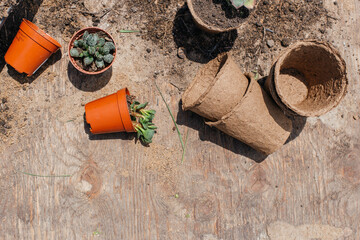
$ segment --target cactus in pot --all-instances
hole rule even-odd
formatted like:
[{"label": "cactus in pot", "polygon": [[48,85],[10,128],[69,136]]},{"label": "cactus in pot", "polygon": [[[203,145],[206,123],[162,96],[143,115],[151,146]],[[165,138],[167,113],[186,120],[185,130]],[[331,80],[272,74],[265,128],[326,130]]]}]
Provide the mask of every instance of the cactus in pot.
[{"label": "cactus in pot", "polygon": [[111,64],[114,58],[115,45],[110,39],[105,37],[101,37],[96,33],[90,33],[86,30],[81,38],[74,41],[73,46],[70,50],[70,56],[77,60],[81,64],[83,69],[91,69],[94,71],[98,71],[106,67],[107,65]]}]

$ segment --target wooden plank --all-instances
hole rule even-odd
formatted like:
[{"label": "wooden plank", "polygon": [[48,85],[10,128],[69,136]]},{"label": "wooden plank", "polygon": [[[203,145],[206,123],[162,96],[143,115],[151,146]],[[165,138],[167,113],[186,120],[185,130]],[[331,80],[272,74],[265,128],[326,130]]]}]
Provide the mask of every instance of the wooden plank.
[{"label": "wooden plank", "polygon": [[[14,79],[11,70],[6,67],[0,72],[1,95],[7,89],[14,89],[7,97],[9,102],[16,103],[17,109],[10,109],[17,120],[15,128],[5,142],[0,143],[0,239],[272,239],[360,239],[360,162],[359,120],[355,120],[360,112],[359,86],[360,56],[360,2],[356,0],[339,1],[337,6],[330,1],[325,4],[335,15],[341,17],[329,35],[348,63],[349,92],[338,108],[319,118],[309,118],[300,135],[277,152],[265,159],[249,147],[205,125],[203,120],[197,115],[179,110],[180,92],[170,84],[166,74],[170,67],[168,59],[174,56],[163,56],[156,47],[133,35],[121,36],[116,34],[116,29],[110,29],[120,44],[120,54],[112,70],[99,78],[84,78],[69,66],[66,50],[67,39],[59,39],[63,46],[61,60],[56,62],[53,58],[31,83],[22,84]],[[142,100],[148,100],[157,112],[156,119],[159,130],[152,145],[148,149],[135,141],[132,135],[122,133],[91,137],[84,131],[83,110],[84,103],[113,92],[126,86]],[[156,80],[176,116],[182,135],[188,134],[188,146],[184,163],[181,165],[181,146],[168,113],[153,83],[154,65],[160,73]],[[158,58],[149,64],[149,59],[141,57],[148,47],[154,49],[151,53]],[[71,175],[71,177],[39,177],[27,175],[22,172],[43,175]],[[186,71],[197,70],[200,64],[189,64]],[[193,76],[190,72],[184,76],[186,82],[190,82]],[[139,42],[135,48],[133,42]]]}]

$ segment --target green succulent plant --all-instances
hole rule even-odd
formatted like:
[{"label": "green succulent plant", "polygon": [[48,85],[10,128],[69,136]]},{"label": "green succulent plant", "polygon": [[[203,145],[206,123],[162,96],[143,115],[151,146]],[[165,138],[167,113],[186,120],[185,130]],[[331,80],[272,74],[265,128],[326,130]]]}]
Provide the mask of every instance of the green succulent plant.
[{"label": "green succulent plant", "polygon": [[152,121],[153,121],[156,111],[154,110],[149,110],[144,108],[148,105],[148,102],[141,104],[139,102],[135,101],[131,103],[130,108],[130,117],[131,115],[133,125],[137,133],[137,138],[145,144],[148,144],[152,142],[152,139],[154,135],[157,128]]},{"label": "green succulent plant", "polygon": [[73,48],[70,51],[70,56],[74,58],[82,59],[83,66],[87,67],[91,66],[97,70],[104,68],[112,62],[114,58],[113,53],[115,50],[115,46],[113,42],[101,37],[96,33],[91,34],[87,31],[85,31],[81,39],[75,40],[73,44]]},{"label": "green succulent plant", "polygon": [[234,8],[238,9],[243,6],[244,6],[249,9],[253,9],[255,5],[256,1],[257,0],[227,0],[229,4],[231,4]]}]

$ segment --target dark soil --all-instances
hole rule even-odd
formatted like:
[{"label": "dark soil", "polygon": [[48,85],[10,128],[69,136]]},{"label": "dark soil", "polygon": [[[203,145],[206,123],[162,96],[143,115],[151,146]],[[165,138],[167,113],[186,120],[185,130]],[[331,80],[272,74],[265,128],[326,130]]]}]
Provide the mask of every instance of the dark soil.
[{"label": "dark soil", "polygon": [[223,29],[235,28],[245,21],[249,16],[250,12],[247,8],[243,7],[236,9],[227,2],[227,0],[193,0],[193,4],[194,10],[198,15],[199,18],[205,23],[209,25],[217,27]]},{"label": "dark soil", "polygon": [[[240,57],[242,66],[248,71],[256,70],[263,76],[267,74],[264,64],[272,61],[279,53],[283,49],[298,40],[311,38],[320,39],[325,39],[327,29],[331,28],[332,23],[337,20],[328,15],[322,0],[296,0],[292,1],[286,0],[278,3],[274,0],[261,0],[253,11],[242,25],[239,31],[234,31],[218,34],[209,34],[197,28],[185,3],[181,8],[176,7],[183,1],[169,1],[167,0],[159,1],[156,5],[154,1],[149,1],[145,5],[143,0],[128,1],[129,9],[136,8],[138,12],[142,12],[139,18],[138,22],[146,22],[146,24],[140,24],[143,38],[154,42],[162,49],[164,49],[164,54],[172,54],[175,41],[175,48],[183,48],[188,59],[194,61],[203,63],[207,62],[216,57],[219,53],[232,50],[234,56]],[[274,40],[274,46],[270,48],[265,44],[269,40]],[[222,5],[214,3],[218,7]],[[177,10],[176,15],[173,12]],[[133,17],[129,14],[129,18]]]}]

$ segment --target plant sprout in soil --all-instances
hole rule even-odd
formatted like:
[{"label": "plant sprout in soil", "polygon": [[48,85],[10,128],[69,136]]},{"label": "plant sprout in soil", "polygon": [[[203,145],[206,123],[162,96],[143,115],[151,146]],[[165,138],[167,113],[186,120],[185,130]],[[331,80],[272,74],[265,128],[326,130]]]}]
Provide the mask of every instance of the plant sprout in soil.
[{"label": "plant sprout in soil", "polygon": [[257,0],[226,0],[227,2],[235,8],[238,9],[243,6],[244,6],[249,9],[250,9],[254,8],[256,1]]},{"label": "plant sprout in soil", "polygon": [[147,145],[148,144],[152,142],[152,139],[155,133],[155,129],[157,129],[157,128],[152,121],[153,121],[156,111],[154,110],[148,110],[144,108],[148,105],[148,102],[142,104],[137,101],[133,101],[130,106],[130,114],[133,125],[137,133],[137,138],[143,143]]},{"label": "plant sprout in soil", "polygon": [[82,38],[74,41],[73,47],[70,51],[70,56],[81,61],[83,69],[90,68],[94,71],[98,71],[104,68],[112,62],[114,58],[113,53],[115,49],[114,43],[106,37],[101,37],[96,33],[91,34],[87,31],[85,31]]}]

